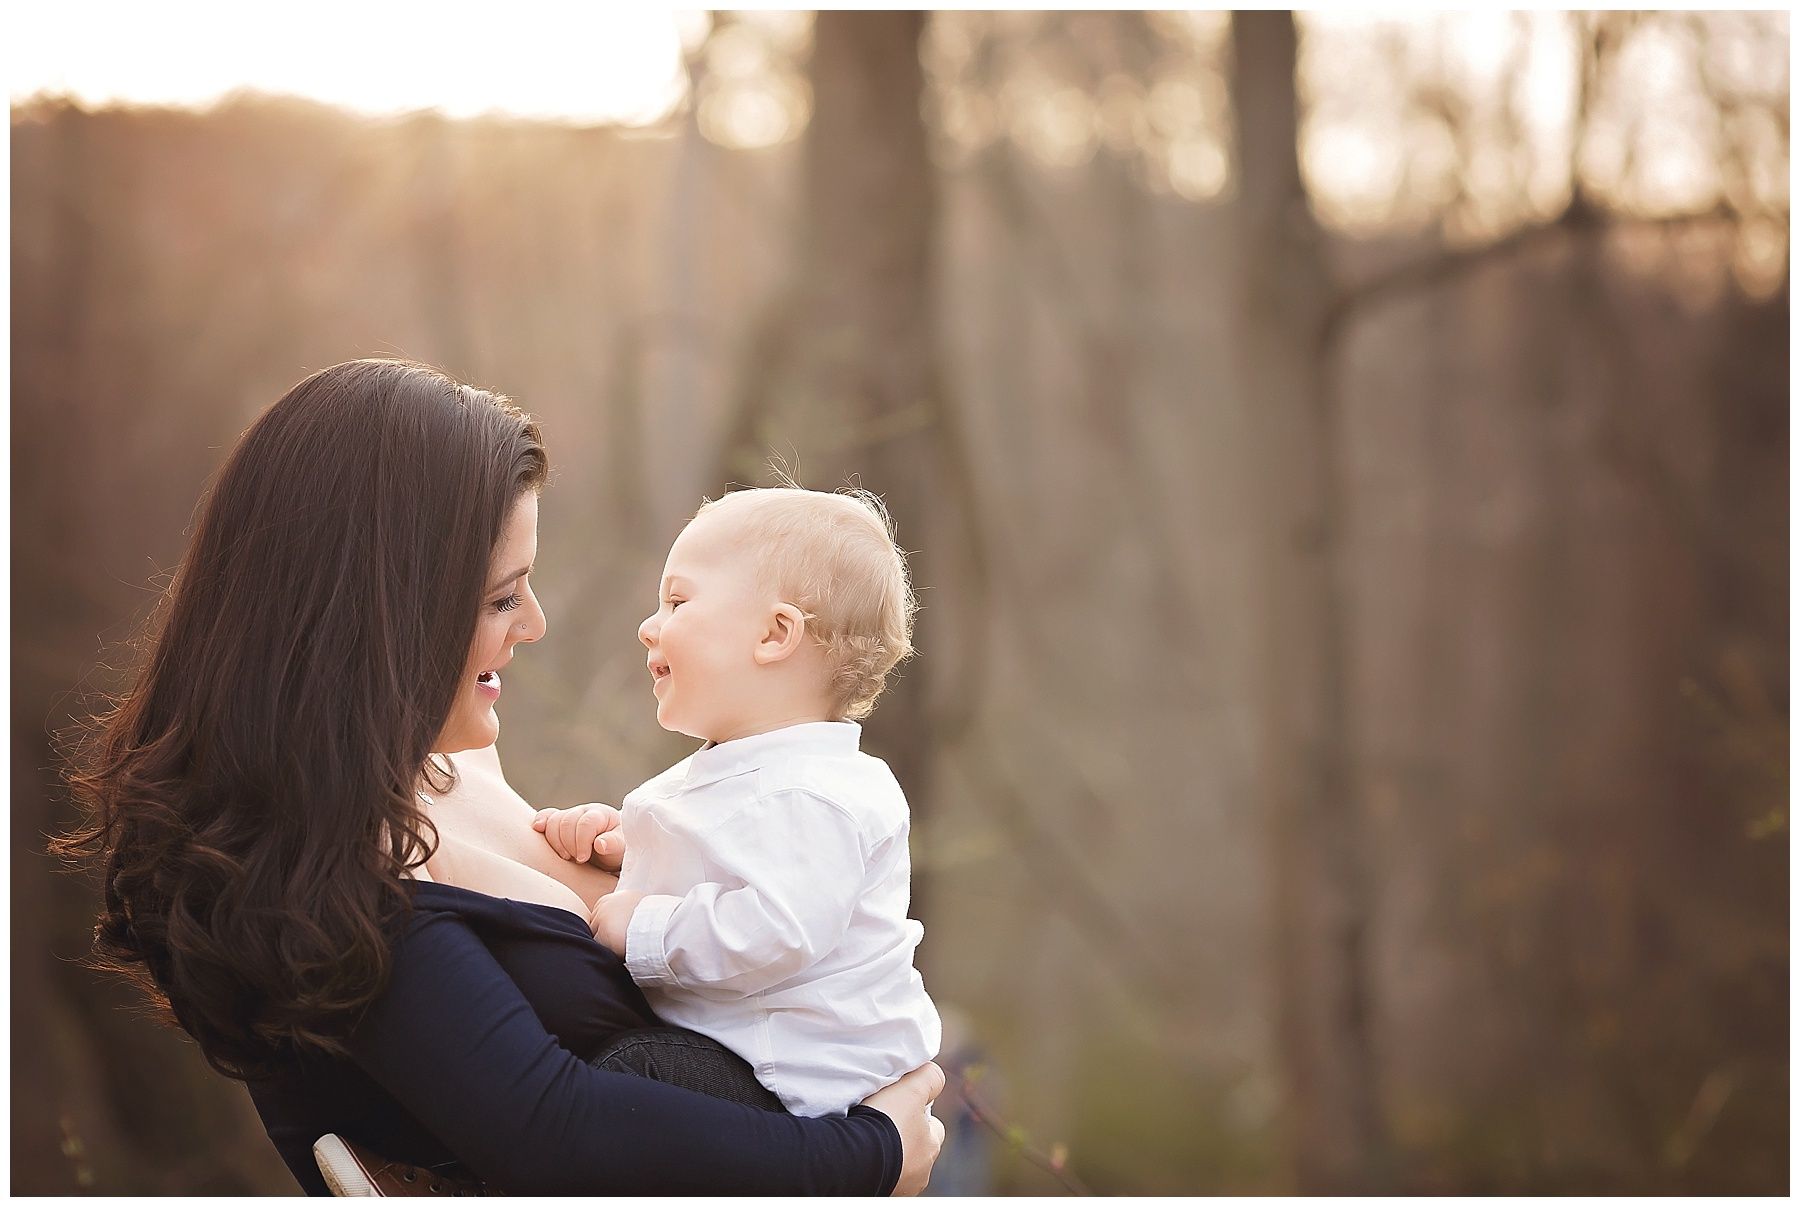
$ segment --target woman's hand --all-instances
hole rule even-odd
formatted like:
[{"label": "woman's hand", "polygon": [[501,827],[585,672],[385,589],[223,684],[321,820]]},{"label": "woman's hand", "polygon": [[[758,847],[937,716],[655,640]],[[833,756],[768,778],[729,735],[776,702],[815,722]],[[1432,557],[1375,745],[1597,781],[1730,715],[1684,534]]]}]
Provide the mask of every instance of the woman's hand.
[{"label": "woman's hand", "polygon": [[896,1196],[916,1196],[925,1189],[944,1140],[944,1125],[929,1113],[930,1105],[945,1087],[945,1076],[938,1064],[928,1062],[866,1098],[863,1103],[891,1117],[899,1132],[903,1149],[902,1171],[892,1194]]}]

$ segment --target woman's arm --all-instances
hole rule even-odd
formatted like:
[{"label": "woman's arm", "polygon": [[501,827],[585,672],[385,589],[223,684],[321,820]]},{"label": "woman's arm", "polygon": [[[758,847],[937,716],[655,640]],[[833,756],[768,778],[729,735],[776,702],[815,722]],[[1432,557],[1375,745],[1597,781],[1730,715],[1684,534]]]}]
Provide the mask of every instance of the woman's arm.
[{"label": "woman's arm", "polygon": [[594,1069],[557,1044],[523,995],[466,923],[450,914],[419,914],[396,946],[390,984],[349,1039],[356,1062],[472,1170],[507,1193],[712,1194],[888,1194],[900,1178],[903,1155],[898,1130],[888,1116],[859,1105],[846,1118],[798,1119],[717,1100],[660,1083]]}]

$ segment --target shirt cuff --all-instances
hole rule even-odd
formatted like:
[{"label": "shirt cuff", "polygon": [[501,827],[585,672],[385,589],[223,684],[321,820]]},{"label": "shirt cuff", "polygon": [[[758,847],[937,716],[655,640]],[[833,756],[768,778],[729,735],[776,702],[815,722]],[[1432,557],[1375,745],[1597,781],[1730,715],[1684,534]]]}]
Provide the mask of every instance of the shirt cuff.
[{"label": "shirt cuff", "polygon": [[630,976],[640,985],[680,984],[669,965],[665,942],[670,919],[684,898],[671,895],[647,895],[639,901],[628,924],[626,936],[625,965]]}]

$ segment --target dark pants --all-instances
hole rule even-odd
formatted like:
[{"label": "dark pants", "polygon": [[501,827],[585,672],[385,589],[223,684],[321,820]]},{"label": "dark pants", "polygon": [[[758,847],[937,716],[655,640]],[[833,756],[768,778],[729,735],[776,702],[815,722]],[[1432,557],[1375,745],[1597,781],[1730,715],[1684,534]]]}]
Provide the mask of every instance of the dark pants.
[{"label": "dark pants", "polygon": [[707,1036],[676,1027],[658,1027],[629,1032],[618,1038],[589,1062],[596,1067],[643,1077],[734,1102],[776,1112],[785,1112],[778,1098],[758,1082],[748,1062]]}]

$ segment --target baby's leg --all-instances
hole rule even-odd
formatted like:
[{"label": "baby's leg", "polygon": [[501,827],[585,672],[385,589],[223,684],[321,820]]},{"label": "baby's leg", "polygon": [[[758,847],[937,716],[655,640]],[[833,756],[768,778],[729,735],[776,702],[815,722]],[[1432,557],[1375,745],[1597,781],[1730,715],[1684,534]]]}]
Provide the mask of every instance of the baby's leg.
[{"label": "baby's leg", "polygon": [[664,1027],[627,1032],[590,1061],[595,1067],[644,1077],[738,1103],[776,1112],[785,1111],[778,1098],[758,1082],[749,1064],[734,1052],[706,1036],[680,1028]]}]

